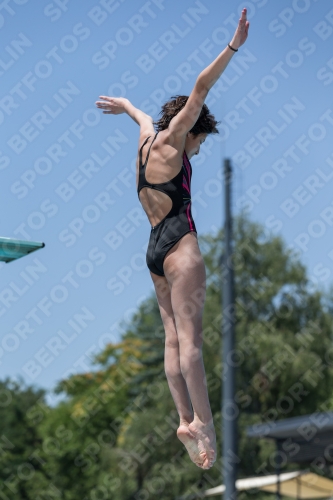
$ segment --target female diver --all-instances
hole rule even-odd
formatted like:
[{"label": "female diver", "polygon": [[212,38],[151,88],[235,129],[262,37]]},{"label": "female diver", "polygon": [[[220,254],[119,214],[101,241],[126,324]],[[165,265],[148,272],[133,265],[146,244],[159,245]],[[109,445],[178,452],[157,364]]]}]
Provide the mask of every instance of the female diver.
[{"label": "female diver", "polygon": [[185,446],[192,461],[202,469],[209,469],[216,460],[216,438],[208,394],[202,355],[202,317],[206,285],[205,267],[198,245],[195,226],[191,213],[191,195],[190,188],[192,169],[189,161],[193,155],[199,154],[200,147],[209,133],[218,133],[216,121],[204,102],[209,91],[222,74],[234,54],[247,39],[249,26],[246,9],[243,9],[234,35],[230,43],[209,66],[204,69],[198,76],[190,96],[176,96],[163,105],[160,120],[154,123],[152,118],[132,105],[128,99],[103,96],[95,103],[106,114],[116,114],[127,113],[140,127],[139,147],[137,163],[137,188],[140,201],[152,227],[147,253],[147,263],[155,288],[160,311],[165,331],[165,371],[168,383],[180,420],[177,436]]}]

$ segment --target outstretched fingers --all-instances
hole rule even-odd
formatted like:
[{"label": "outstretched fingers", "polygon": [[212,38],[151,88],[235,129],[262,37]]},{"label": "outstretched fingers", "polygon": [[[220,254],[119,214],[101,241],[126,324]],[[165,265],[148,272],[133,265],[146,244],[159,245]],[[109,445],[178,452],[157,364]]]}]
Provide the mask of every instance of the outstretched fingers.
[{"label": "outstretched fingers", "polygon": [[99,97],[103,100],[97,101],[96,102],[96,106],[101,109],[107,111],[107,114],[120,114],[126,112],[126,105],[128,100],[126,99],[116,97],[100,96]]},{"label": "outstretched fingers", "polygon": [[104,99],[103,100],[112,102],[114,98],[113,97],[105,96],[101,96],[103,95],[99,96],[100,99]]},{"label": "outstretched fingers", "polygon": [[109,99],[105,96],[99,96],[100,99],[104,99],[101,101],[96,101],[96,105],[99,105],[100,108],[103,104],[104,106],[109,105],[107,101],[111,100]]},{"label": "outstretched fingers", "polygon": [[249,22],[247,20],[247,10],[245,7],[242,11],[241,16],[239,20],[239,24],[240,28],[244,29]]},{"label": "outstretched fingers", "polygon": [[236,32],[236,37],[240,47],[246,41],[250,24],[248,20],[247,19],[247,9],[243,7]]}]

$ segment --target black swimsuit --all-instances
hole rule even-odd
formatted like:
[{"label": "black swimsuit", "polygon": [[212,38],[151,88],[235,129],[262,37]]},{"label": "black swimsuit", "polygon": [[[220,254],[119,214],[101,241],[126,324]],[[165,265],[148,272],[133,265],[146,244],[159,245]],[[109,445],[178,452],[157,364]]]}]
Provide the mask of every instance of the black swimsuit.
[{"label": "black swimsuit", "polygon": [[157,136],[157,132],[154,138],[150,145],[144,165],[142,162],[142,149],[150,137],[150,135],[145,141],[139,151],[139,165],[138,196],[142,188],[146,187],[160,191],[168,195],[172,201],[172,207],[170,211],[156,226],[152,227],[150,237],[146,258],[148,268],[151,272],[160,276],[164,276],[163,265],[164,259],[168,251],[186,234],[190,232],[196,232],[195,226],[191,212],[191,185],[192,167],[184,150],[183,157],[182,167],[179,173],[171,180],[158,184],[151,184],[146,179],[145,173],[151,147]]}]

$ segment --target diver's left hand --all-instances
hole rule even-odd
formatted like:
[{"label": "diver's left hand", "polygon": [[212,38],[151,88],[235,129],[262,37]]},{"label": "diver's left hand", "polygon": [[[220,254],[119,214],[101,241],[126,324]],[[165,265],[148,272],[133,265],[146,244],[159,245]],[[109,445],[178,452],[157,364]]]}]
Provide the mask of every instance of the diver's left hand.
[{"label": "diver's left hand", "polygon": [[106,114],[116,114],[114,115],[125,113],[126,111],[126,104],[128,103],[128,99],[123,98],[121,97],[117,97],[99,96],[102,101],[96,101],[96,103],[95,103],[98,108],[103,109],[103,113]]}]

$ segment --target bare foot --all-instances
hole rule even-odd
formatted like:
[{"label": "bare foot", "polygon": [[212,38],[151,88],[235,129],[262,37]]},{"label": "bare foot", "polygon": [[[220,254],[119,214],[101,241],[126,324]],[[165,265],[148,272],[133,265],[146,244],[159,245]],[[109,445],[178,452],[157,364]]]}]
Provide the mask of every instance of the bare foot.
[{"label": "bare foot", "polygon": [[194,420],[189,424],[189,428],[190,432],[194,435],[198,444],[199,449],[202,450],[203,449],[206,453],[206,458],[203,463],[203,468],[207,469],[211,468],[213,464],[216,460],[216,436],[213,422],[212,421],[208,424],[203,423],[197,418],[199,417],[194,417]]},{"label": "bare foot", "polygon": [[203,465],[207,459],[206,453],[204,449],[203,445],[198,443],[196,438],[189,429],[189,423],[181,423],[177,430],[177,436],[180,441],[184,444],[187,450],[191,460],[199,467],[203,468]]}]

